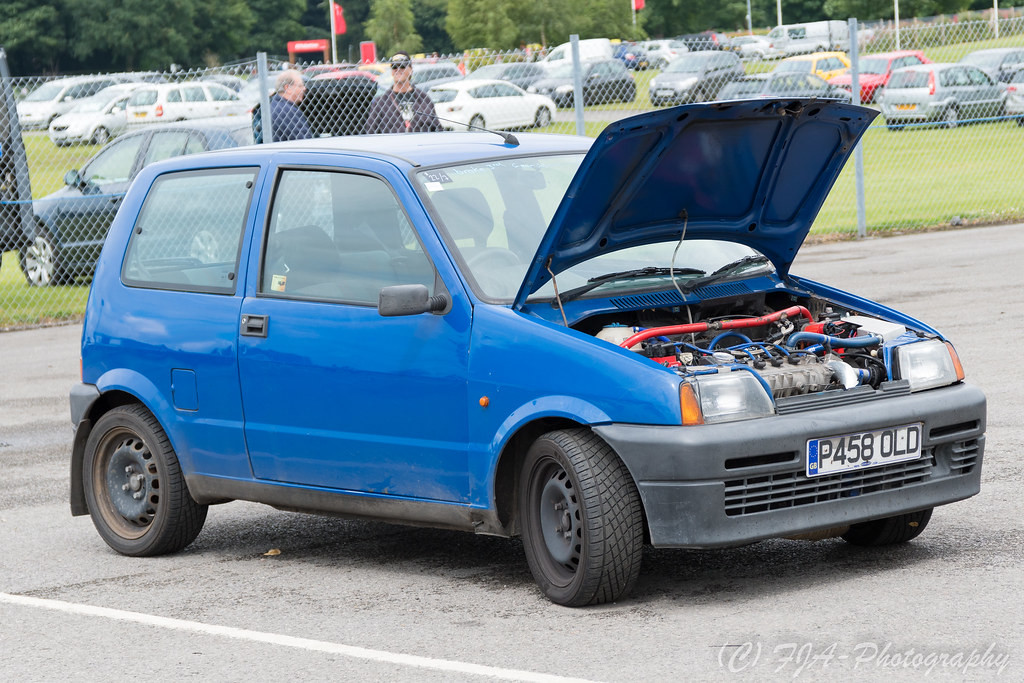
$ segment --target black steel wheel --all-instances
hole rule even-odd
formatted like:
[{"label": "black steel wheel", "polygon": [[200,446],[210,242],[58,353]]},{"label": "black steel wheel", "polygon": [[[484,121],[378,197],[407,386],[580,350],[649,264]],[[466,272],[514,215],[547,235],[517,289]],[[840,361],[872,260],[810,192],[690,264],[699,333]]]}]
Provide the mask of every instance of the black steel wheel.
[{"label": "black steel wheel", "polygon": [[614,601],[628,594],[638,578],[642,553],[643,535],[642,509],[637,488],[624,464],[604,441],[586,429],[553,431],[538,438],[528,451],[520,474],[519,489],[521,528],[527,560],[533,575],[544,594],[555,603],[567,606],[579,606]]},{"label": "black steel wheel", "polygon": [[87,440],[82,474],[86,500],[94,525],[106,543],[117,552],[132,556],[152,556],[180,551],[194,540],[201,530],[209,507],[195,502],[189,493],[176,456],[166,435],[155,418],[141,405],[128,405],[116,408],[103,415],[96,423]]},{"label": "black steel wheel", "polygon": [[933,507],[924,510],[853,525],[842,537],[846,541],[854,545],[870,547],[890,545],[904,543],[914,539],[924,531],[932,515]]}]

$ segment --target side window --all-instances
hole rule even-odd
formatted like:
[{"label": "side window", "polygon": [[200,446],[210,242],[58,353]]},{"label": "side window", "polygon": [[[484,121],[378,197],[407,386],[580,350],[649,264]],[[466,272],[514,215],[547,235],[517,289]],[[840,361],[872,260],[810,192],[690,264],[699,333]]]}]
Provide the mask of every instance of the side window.
[{"label": "side window", "polygon": [[153,134],[144,157],[143,166],[146,166],[154,162],[181,155],[184,150],[189,133],[185,131],[160,131]]},{"label": "side window", "polygon": [[403,284],[423,284],[433,293],[434,270],[398,200],[388,184],[376,177],[344,172],[285,170],[280,175],[275,192],[265,246],[259,290],[264,295],[303,298],[376,306],[382,287]]},{"label": "side window", "polygon": [[149,288],[228,294],[235,293],[240,250],[253,189],[258,168],[229,168],[164,174],[156,179],[145,200],[130,241],[122,270],[122,280],[126,285]]},{"label": "side window", "polygon": [[182,102],[181,91],[175,88],[173,88],[169,90],[168,89],[167,94],[166,101],[170,103],[178,103]]},{"label": "side window", "polygon": [[495,84],[494,87],[496,97],[522,97],[522,92],[511,86],[502,84]]},{"label": "side window", "polygon": [[191,102],[206,102],[207,100],[206,94],[201,86],[187,86],[183,88],[186,101]]},{"label": "side window", "polygon": [[119,140],[102,151],[82,172],[82,177],[84,181],[100,185],[107,183],[128,181],[143,139],[144,135],[136,135],[132,137]]},{"label": "side window", "polygon": [[214,85],[208,85],[208,89],[213,101],[229,101],[238,99],[236,95],[229,90],[229,89]]},{"label": "side window", "polygon": [[975,85],[993,85],[992,81],[989,76],[980,70],[972,67],[966,69],[967,75],[970,82]]}]

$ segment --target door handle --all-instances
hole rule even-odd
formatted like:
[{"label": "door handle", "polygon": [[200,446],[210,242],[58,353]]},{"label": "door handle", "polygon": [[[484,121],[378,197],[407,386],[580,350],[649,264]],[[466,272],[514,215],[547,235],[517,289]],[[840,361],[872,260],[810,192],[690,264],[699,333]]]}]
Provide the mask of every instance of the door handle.
[{"label": "door handle", "polygon": [[269,316],[261,315],[243,315],[241,318],[240,333],[243,336],[260,337],[265,338],[267,335]]}]

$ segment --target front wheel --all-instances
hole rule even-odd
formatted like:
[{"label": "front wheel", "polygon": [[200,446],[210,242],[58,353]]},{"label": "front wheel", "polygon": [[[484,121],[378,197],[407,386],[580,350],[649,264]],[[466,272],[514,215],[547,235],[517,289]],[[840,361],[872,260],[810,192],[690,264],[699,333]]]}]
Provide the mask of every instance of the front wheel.
[{"label": "front wheel", "polygon": [[643,527],[641,504],[637,489],[625,466],[609,446],[588,429],[551,431],[537,439],[528,451],[520,473],[519,494],[524,548],[531,571],[540,588],[550,600],[560,605],[575,606],[603,603],[619,599],[630,591],[638,578],[642,553]]},{"label": "front wheel", "polygon": [[483,116],[478,114],[473,116],[469,121],[468,128],[470,131],[474,130],[478,130],[485,129],[485,120]]},{"label": "front wheel", "polygon": [[933,507],[920,511],[852,525],[842,538],[852,545],[870,547],[890,545],[908,542],[918,536],[925,530],[932,515]]},{"label": "front wheel", "polygon": [[108,130],[104,127],[100,126],[94,131],[91,142],[97,145],[105,145],[110,139],[110,135]]},{"label": "front wheel", "polygon": [[68,277],[61,263],[59,251],[51,235],[45,229],[41,229],[36,237],[26,246],[20,250],[20,266],[28,284],[35,287],[64,284],[68,281]]},{"label": "front wheel", "polygon": [[205,522],[208,506],[196,503],[189,493],[177,458],[165,433],[155,418],[142,405],[120,406],[103,415],[95,424],[86,443],[82,474],[86,502],[95,527],[106,543],[119,553],[131,556],[151,556],[175,552],[187,546],[197,537]]}]

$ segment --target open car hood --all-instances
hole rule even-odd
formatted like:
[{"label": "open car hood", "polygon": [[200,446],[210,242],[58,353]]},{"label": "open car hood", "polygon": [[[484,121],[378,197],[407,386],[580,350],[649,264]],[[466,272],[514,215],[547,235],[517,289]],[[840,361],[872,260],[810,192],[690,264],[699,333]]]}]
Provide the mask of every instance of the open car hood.
[{"label": "open car hood", "polygon": [[520,310],[528,297],[557,273],[601,254],[632,246],[680,239],[685,225],[685,238],[726,240],[746,244],[768,257],[781,275],[787,273],[817,214],[857,142],[878,111],[828,100],[786,99],[688,105],[645,113],[610,124],[595,141],[571,182],[541,242],[513,305]]}]

